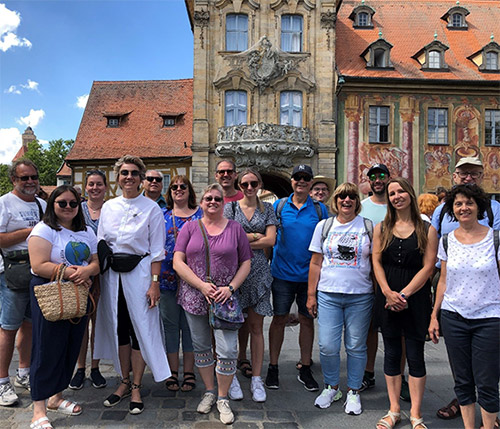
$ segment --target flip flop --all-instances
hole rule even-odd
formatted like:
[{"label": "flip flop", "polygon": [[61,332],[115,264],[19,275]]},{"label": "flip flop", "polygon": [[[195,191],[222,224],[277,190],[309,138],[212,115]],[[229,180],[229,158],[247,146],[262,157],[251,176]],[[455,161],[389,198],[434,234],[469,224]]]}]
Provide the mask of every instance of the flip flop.
[{"label": "flip flop", "polygon": [[50,421],[47,416],[44,416],[35,421],[30,424],[30,429],[54,429]]},{"label": "flip flop", "polygon": [[50,411],[66,415],[75,416],[80,415],[83,411],[84,410],[80,407],[80,411],[74,411],[75,407],[79,405],[75,402],[74,402],[67,400],[63,400],[59,405],[57,408],[49,407],[47,405],[47,410]]}]

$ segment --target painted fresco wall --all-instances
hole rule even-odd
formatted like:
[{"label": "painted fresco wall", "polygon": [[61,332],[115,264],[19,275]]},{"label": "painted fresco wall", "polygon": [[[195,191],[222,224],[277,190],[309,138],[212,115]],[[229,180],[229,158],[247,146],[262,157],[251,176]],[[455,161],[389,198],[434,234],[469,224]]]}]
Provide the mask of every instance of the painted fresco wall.
[{"label": "painted fresco wall", "polygon": [[[487,98],[419,95],[412,96],[389,94],[356,94],[346,95],[340,94],[339,99],[338,137],[339,161],[337,176],[339,183],[350,181],[359,184],[361,190],[365,195],[370,190],[366,172],[373,163],[385,163],[393,176],[403,176],[411,180],[417,192],[434,192],[439,185],[448,188],[452,186],[451,174],[458,159],[467,156],[479,156],[483,161],[485,168],[483,186],[488,193],[500,194],[500,147],[484,145],[484,108],[500,109],[498,97]],[[368,142],[369,130],[368,116],[370,106],[390,106],[389,143],[375,144]],[[429,108],[448,108],[448,145],[431,145],[427,143],[427,113]]]}]

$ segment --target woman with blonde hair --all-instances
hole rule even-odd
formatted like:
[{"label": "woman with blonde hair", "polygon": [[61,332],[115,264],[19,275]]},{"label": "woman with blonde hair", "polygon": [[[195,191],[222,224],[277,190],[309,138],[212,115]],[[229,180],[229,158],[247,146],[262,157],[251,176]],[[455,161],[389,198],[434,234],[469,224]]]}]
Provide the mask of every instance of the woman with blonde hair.
[{"label": "woman with blonde hair", "polygon": [[400,411],[402,337],[404,337],[406,353],[409,369],[409,386],[411,398],[410,420],[413,429],[426,429],[421,414],[421,405],[425,387],[426,373],[424,358],[424,345],[431,312],[430,285],[429,279],[434,269],[437,250],[437,231],[421,218],[414,190],[409,181],[403,178],[393,178],[387,183],[386,194],[389,203],[385,219],[375,227],[373,245],[373,264],[375,276],[379,285],[377,292],[375,307],[375,317],[381,329],[384,342],[384,370],[391,409],[377,423],[377,429],[391,429],[401,420]]}]

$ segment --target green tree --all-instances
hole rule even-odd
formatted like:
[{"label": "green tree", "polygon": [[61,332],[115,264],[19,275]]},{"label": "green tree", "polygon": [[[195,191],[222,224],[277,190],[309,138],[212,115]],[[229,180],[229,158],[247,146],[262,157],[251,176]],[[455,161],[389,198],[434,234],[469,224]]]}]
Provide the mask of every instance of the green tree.
[{"label": "green tree", "polygon": [[12,189],[12,184],[9,178],[8,173],[8,165],[4,164],[0,164],[0,196],[5,194],[11,191]]}]

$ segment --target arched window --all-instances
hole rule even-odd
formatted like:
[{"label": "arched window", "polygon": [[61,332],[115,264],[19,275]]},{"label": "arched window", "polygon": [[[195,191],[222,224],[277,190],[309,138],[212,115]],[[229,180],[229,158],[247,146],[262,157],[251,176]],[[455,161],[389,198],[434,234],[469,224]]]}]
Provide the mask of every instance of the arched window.
[{"label": "arched window", "polygon": [[386,50],[384,49],[379,48],[374,50],[374,62],[373,60],[374,67],[387,67],[386,54]]},{"label": "arched window", "polygon": [[230,91],[226,91],[225,96],[225,126],[241,125],[247,123],[247,93],[244,91],[236,91],[232,90]]},{"label": "arched window", "polygon": [[244,14],[228,14],[226,18],[226,51],[245,51],[248,47],[248,16]]},{"label": "arched window", "polygon": [[451,17],[451,26],[454,27],[463,27],[464,25],[464,18],[462,14],[463,13],[453,13]]},{"label": "arched window", "polygon": [[361,27],[365,27],[370,26],[370,15],[366,12],[361,12],[357,14],[357,25]]},{"label": "arched window", "polygon": [[489,70],[498,70],[498,54],[497,52],[493,52],[489,51],[491,52],[486,52],[486,69]]},{"label": "arched window", "polygon": [[302,93],[299,91],[283,91],[280,95],[280,125],[290,125],[298,127],[302,127]]},{"label": "arched window", "polygon": [[440,68],[441,66],[441,54],[439,51],[433,50],[428,52],[428,68]]}]

